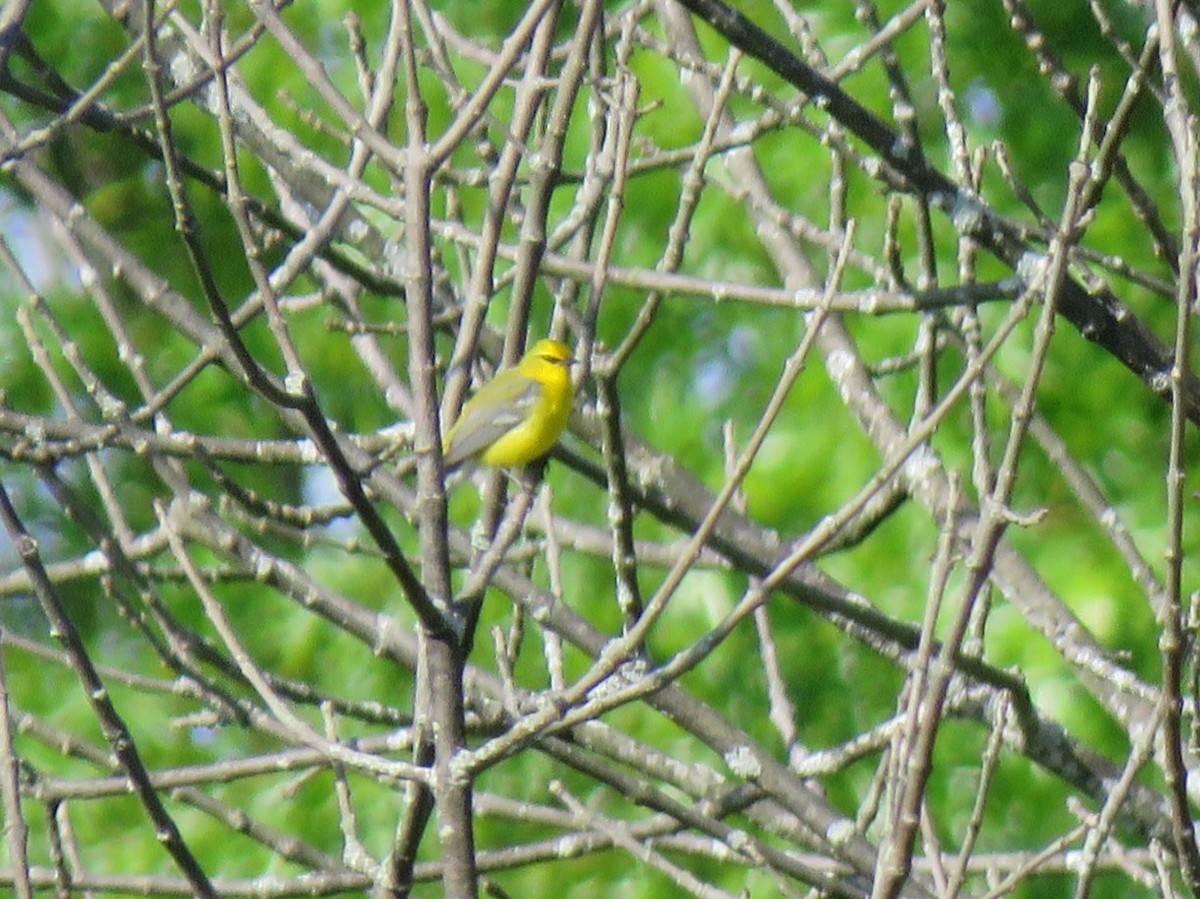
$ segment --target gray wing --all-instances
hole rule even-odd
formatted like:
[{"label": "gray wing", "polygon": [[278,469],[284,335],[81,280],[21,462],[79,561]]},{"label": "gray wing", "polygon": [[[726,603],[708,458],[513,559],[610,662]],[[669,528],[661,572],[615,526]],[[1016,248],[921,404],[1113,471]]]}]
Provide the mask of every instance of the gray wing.
[{"label": "gray wing", "polygon": [[522,422],[542,392],[539,384],[523,380],[493,382],[485,386],[464,408],[463,412],[447,434],[444,463],[447,468],[455,466],[486,448]]}]

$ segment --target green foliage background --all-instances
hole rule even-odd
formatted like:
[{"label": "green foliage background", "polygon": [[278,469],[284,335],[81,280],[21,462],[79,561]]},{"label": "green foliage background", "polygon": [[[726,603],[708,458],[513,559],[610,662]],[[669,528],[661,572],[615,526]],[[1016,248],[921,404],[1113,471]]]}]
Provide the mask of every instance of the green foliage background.
[{"label": "green foliage background", "polygon": [[[628,429],[717,491],[725,479],[722,427],[729,423],[739,448],[753,429],[806,325],[799,311],[670,295],[618,381]],[[1161,577],[1166,546],[1164,476],[1170,408],[1061,320],[1038,395],[1038,409],[1104,491]],[[1079,124],[1043,78],[1000,3],[950,4],[948,60],[973,149],[1002,144],[1018,177],[1053,221],[1059,214]],[[1023,459],[1013,507],[1045,517],[1006,536],[1110,651],[1151,684],[1159,679],[1158,625],[1145,598],[1051,460],[1031,444]],[[748,516],[790,539],[806,532],[855,493],[882,463],[819,365],[811,363],[790,395],[743,487]],[[802,742],[812,750],[838,746],[894,713],[904,673],[806,608],[777,596],[767,608]],[[160,166],[117,136],[73,126],[57,133],[36,159],[117,239],[208,315],[177,237]],[[269,751],[270,741],[254,731],[191,725],[162,730],[164,705],[183,717],[196,711],[129,628],[94,577],[63,583],[62,593],[96,660],[155,680],[157,687],[112,689],[150,766],[200,765]],[[395,665],[365,659],[356,642],[251,580],[221,584],[222,603],[262,667],[350,700],[407,708],[411,683]],[[129,373],[80,283],[84,277],[20,186],[0,176],[0,218],[9,245],[94,372],[133,407],[138,401]],[[823,558],[823,570],[897,620],[920,623],[939,528],[910,500],[860,543]],[[1022,673],[1039,708],[1118,765],[1130,751],[1127,734],[1081,689],[1058,653],[997,596],[983,653],[990,663]],[[1035,852],[1074,825],[1073,789],[1015,754],[1005,753],[995,774],[980,851]],[[392,423],[394,413],[370,384],[329,306],[317,303],[289,317],[325,412],[346,433],[370,434]],[[692,224],[681,271],[699,277],[774,287],[779,279],[746,207],[721,189],[707,189]],[[128,33],[98,4],[62,1],[32,5],[24,32],[70,85],[89,86],[128,45]],[[788,750],[772,725],[754,625],[747,621],[683,683],[784,759]],[[277,125],[332,161],[346,158],[343,138],[313,124],[332,112],[276,42],[263,40],[237,64],[240,76]],[[226,801],[337,856],[341,846],[329,773],[307,779],[249,779],[220,785]],[[200,434],[265,439],[292,437],[276,415],[227,373],[213,366],[169,404],[174,426]],[[511,895],[544,895],[569,882],[569,895],[665,896],[677,885],[616,851],[492,876]],[[15,708],[95,746],[104,744],[71,670],[8,644],[3,656]],[[829,219],[830,154],[800,128],[778,128],[753,144],[754,157],[795,214],[824,228]],[[629,59],[641,90],[637,140],[660,151],[693,146],[704,128],[673,63],[647,44]],[[939,839],[956,847],[969,817],[986,733],[975,723],[950,721],[941,732],[928,798]],[[652,267],[660,257],[681,187],[679,169],[666,166],[631,177],[615,246],[620,267]],[[709,630],[748,588],[746,573],[716,568],[691,573],[653,633],[649,655],[665,660]],[[104,844],[114,873],[171,871],[132,798],[95,801],[72,819],[79,844]],[[283,13],[287,24],[325,62],[327,74],[348,97],[358,93],[341,21],[353,12],[368,39],[386,30],[386,4],[299,2]],[[1038,3],[1039,24],[1073,73],[1099,68],[1102,117],[1118,100],[1128,69],[1078,4]],[[62,416],[11,312],[32,302],[10,271],[4,271],[0,369],[6,407],[31,415]],[[486,772],[478,790],[515,801],[546,802],[551,779],[599,812],[621,813],[613,791],[525,752]],[[0,473],[48,562],[78,559],[94,547],[48,498],[33,467],[6,462]],[[315,545],[294,558],[324,583],[403,620],[412,619],[379,559]],[[215,876],[249,878],[297,870],[197,811],[181,809],[178,821]],[[952,171],[925,31],[916,26],[893,45],[911,86],[924,149],[940,170]],[[196,349],[114,280],[110,287],[153,381],[163,384],[192,360]],[[1123,143],[1131,168],[1175,225],[1174,174],[1158,108],[1144,102]],[[1087,235],[1089,244],[1159,278],[1171,277],[1121,194],[1110,188]],[[563,597],[605,633],[620,633],[611,562],[604,554],[568,553],[563,564]],[[254,286],[222,198],[196,187],[190,190],[221,291],[240,301]],[[722,761],[658,713],[636,704],[605,719],[685,761],[723,767]],[[846,323],[866,358],[880,364],[912,352],[920,321],[914,315],[847,316]],[[117,453],[107,464],[135,531],[154,526],[153,501],[169,495],[143,458]],[[438,10],[463,35],[496,47],[522,13],[518,4],[449,2]],[[885,204],[877,182],[852,169],[845,187],[859,247],[876,256],[885,239]],[[547,474],[556,514],[605,528],[607,497],[556,461]],[[395,806],[380,786],[351,774],[363,841],[372,854],[386,855],[395,831]],[[802,11],[832,61],[867,38],[852,4],[825,3]],[[228,474],[277,503],[310,501],[311,470],[231,465]],[[211,169],[222,165],[218,133],[209,115],[184,103],[172,115],[180,150]],[[617,286],[607,291],[594,335],[600,347],[618,346],[644,303],[644,292]],[[965,406],[940,426],[933,443],[951,470],[970,478],[972,426]],[[821,782],[831,803],[852,817],[876,774],[872,756]],[[483,813],[476,833],[481,850],[552,836],[556,828]],[[1171,300],[1114,275],[1122,299],[1167,340],[1175,317]],[[47,643],[44,621],[29,595],[8,594],[0,607],[0,624],[8,634]],[[735,866],[691,861],[692,872],[729,890],[773,896],[773,881]],[[841,87],[891,122],[887,80],[877,63],[850,76]],[[79,777],[88,766],[34,741],[22,741],[22,755],[41,777]],[[161,591],[173,614],[205,636],[215,636],[192,590],[179,581]],[[511,602],[489,599],[472,663],[495,670],[491,628],[511,625]],[[981,190],[997,213],[1027,222],[1031,215],[990,164]],[[105,105],[134,110],[146,102],[144,77],[133,66],[104,92]],[[583,109],[574,117],[564,152],[565,183],[585,165],[590,125]],[[430,134],[437,135],[454,116],[444,86],[425,72]],[[1027,327],[999,355],[997,369],[1014,380],[1024,375],[1033,331]],[[368,292],[360,299],[370,322],[404,325],[402,300]],[[939,274],[955,283],[955,237],[944,216],[934,214]],[[903,198],[898,236],[906,272],[918,271],[912,198]],[[911,410],[918,374],[908,367],[882,385],[895,410]],[[794,47],[774,3],[737,3],[743,13]],[[21,130],[34,128],[48,113],[5,93],[0,108]],[[452,191],[465,219],[478,217],[487,203],[487,180]],[[262,319],[244,333],[263,366],[282,370]],[[737,72],[783,99],[794,93],[763,66],[747,59]],[[1067,895],[1074,878],[1047,874],[1019,891],[1029,897]],[[687,536],[645,514],[635,523],[638,539],[670,542]],[[470,529],[480,506],[468,487],[451,500],[454,523]],[[246,189],[273,202],[269,172],[246,155]],[[532,653],[514,674],[525,689],[545,689],[545,669]],[[533,302],[533,336],[548,328],[553,297],[543,284]],[[1145,28],[1140,11],[1121,5],[1112,15],[1131,40]],[[1101,875],[1092,896],[1130,896],[1130,881]],[[1185,524],[1185,583],[1195,582],[1193,507]],[[698,26],[711,60],[723,65],[729,50],[721,36]],[[948,345],[939,361],[946,384],[964,367],[961,351]],[[408,351],[401,333],[381,340],[405,378]],[[490,110],[489,134],[499,134],[512,101],[505,90]],[[251,27],[254,15],[239,3],[226,10],[231,33]],[[93,490],[78,462],[67,461],[59,473],[83,492]],[[490,326],[505,328],[508,298],[500,291],[488,311]],[[366,214],[386,239],[398,236],[398,223],[375,209]],[[366,180],[384,195],[397,187],[389,173],[371,166]],[[648,597],[663,579],[663,569],[643,565],[641,586]],[[985,333],[1005,315],[1007,303],[980,307]],[[417,534],[395,514],[392,527],[415,556]],[[289,291],[294,297],[323,290],[322,279],[304,276]],[[454,58],[468,84],[484,72],[477,60]],[[589,660],[567,649],[567,677],[584,672]],[[394,115],[388,136],[398,146],[406,140],[403,115]],[[546,563],[535,554],[528,565],[536,582],[548,584]],[[1009,421],[996,403],[991,424],[998,444]],[[30,828],[44,832],[44,808],[29,802]],[[464,146],[454,160],[466,170],[484,165]],[[870,287],[868,274],[851,268],[846,289]],[[980,278],[1006,275],[994,260],[980,259]],[[739,94],[732,110],[748,116],[761,107]],[[718,155],[708,174],[715,184],[729,179]],[[449,327],[438,339],[443,363],[454,345]],[[570,34],[578,10],[568,5],[559,31]],[[44,840],[35,844],[35,864],[52,864]],[[360,727],[363,735],[387,731],[385,717]],[[6,573],[20,567],[8,548],[0,552]],[[566,445],[596,458],[577,433]],[[197,483],[220,492],[203,471],[190,469]],[[435,214],[444,216],[451,192],[440,191]],[[884,22],[905,4],[880,3]],[[371,267],[387,263],[347,245]],[[464,278],[447,246],[445,264]],[[267,248],[268,265],[287,247]]]}]

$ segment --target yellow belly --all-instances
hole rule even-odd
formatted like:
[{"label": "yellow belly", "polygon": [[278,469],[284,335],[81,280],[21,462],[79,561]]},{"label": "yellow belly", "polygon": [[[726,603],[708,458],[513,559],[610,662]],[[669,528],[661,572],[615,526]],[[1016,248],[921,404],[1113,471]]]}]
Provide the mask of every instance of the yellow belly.
[{"label": "yellow belly", "polygon": [[570,402],[554,403],[544,396],[538,402],[550,406],[530,416],[519,425],[498,439],[481,454],[480,461],[487,465],[497,467],[517,467],[527,465],[548,453],[561,434],[571,410]]}]

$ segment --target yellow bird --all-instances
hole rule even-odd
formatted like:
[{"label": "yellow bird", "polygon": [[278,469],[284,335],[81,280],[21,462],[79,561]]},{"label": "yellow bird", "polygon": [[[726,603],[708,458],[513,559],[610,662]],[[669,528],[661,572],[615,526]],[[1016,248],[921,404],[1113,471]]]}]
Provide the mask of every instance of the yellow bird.
[{"label": "yellow bird", "polygon": [[515,366],[500,372],[474,395],[443,439],[444,464],[448,470],[472,458],[492,467],[519,467],[527,465],[548,453],[563,432],[573,406],[573,395],[569,368],[572,361],[570,349],[558,340],[544,339],[535,344]]}]

